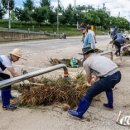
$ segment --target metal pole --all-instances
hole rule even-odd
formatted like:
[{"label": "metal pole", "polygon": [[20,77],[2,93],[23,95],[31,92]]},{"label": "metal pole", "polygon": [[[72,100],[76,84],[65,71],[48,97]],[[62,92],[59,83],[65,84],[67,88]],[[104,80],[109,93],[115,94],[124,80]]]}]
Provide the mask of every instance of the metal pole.
[{"label": "metal pole", "polygon": [[10,0],[8,0],[8,15],[9,13],[8,22],[8,30],[12,29],[11,28],[11,24],[10,17]]},{"label": "metal pole", "polygon": [[59,64],[54,66],[53,66],[43,69],[38,70],[33,72],[28,73],[20,76],[5,80],[1,81],[0,82],[0,89],[13,84],[27,79],[41,75],[47,73],[51,72],[55,70],[57,70],[61,68],[65,69],[64,70],[64,77],[65,77],[69,76],[66,74],[68,74],[68,70],[66,65],[64,64]]},{"label": "metal pole", "polygon": [[57,11],[57,34],[59,34],[59,0],[58,0],[58,4]]},{"label": "metal pole", "polygon": [[113,51],[111,50],[107,50],[109,51],[106,51],[99,53],[101,55],[110,54],[110,57],[112,61],[113,59]]},{"label": "metal pole", "polygon": [[[78,19],[77,22],[77,31],[79,27]],[[78,16],[77,15],[77,17],[78,17]]]},{"label": "metal pole", "polygon": [[[78,17],[78,15],[76,9],[76,0],[74,0],[74,10],[76,14],[77,19]],[[77,30],[79,25],[78,21],[78,19],[76,23],[77,28]]]}]

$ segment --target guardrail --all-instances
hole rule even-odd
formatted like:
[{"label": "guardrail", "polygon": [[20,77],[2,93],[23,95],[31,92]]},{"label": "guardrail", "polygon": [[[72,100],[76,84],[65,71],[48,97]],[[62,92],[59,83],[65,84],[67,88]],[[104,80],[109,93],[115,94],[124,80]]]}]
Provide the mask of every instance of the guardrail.
[{"label": "guardrail", "polygon": [[63,33],[59,33],[57,34],[56,32],[52,33],[46,32],[40,32],[30,31],[29,27],[28,30],[24,30],[12,29],[8,30],[8,28],[4,28],[0,27],[1,31],[8,32],[14,32],[18,33],[16,32],[20,33],[31,34],[38,34],[36,35],[40,34],[38,35],[44,35],[57,37],[66,39],[66,35]]},{"label": "guardrail", "polygon": [[67,77],[68,75],[68,70],[66,65],[64,64],[59,64],[54,66],[53,66],[43,69],[42,69],[28,73],[23,75],[12,78],[6,80],[0,81],[0,89],[5,87],[9,85],[13,85],[12,84],[20,82],[27,79],[41,75],[47,73],[51,72],[55,70],[57,70],[63,68],[64,72],[64,76]]}]

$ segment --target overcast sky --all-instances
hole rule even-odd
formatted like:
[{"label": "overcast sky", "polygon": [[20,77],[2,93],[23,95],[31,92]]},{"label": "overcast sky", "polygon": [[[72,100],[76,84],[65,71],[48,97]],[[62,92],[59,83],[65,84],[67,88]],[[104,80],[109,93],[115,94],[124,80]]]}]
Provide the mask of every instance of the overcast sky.
[{"label": "overcast sky", "polygon": [[[105,3],[105,6],[108,11],[110,11],[111,15],[113,16],[117,16],[121,15],[119,16],[127,18],[130,22],[130,0],[60,0],[60,3],[65,7],[67,7],[70,3],[73,7],[74,5],[74,1],[76,1],[76,5],[91,5],[96,8],[99,8],[97,7],[101,8],[103,7],[103,3]],[[16,5],[17,7],[21,7],[23,3],[24,0],[15,0]],[[57,5],[57,1],[59,0],[51,0],[51,5],[56,7]],[[36,5],[39,5],[39,1],[41,0],[33,0]]]}]

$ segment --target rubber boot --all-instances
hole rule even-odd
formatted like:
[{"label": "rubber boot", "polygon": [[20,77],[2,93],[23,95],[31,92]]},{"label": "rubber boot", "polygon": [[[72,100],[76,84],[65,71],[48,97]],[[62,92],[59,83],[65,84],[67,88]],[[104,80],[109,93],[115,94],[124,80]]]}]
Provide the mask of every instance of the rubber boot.
[{"label": "rubber boot", "polygon": [[104,106],[108,108],[113,109],[113,94],[112,90],[110,91],[106,91],[107,101],[108,99],[108,104],[103,104]]},{"label": "rubber boot", "polygon": [[86,100],[84,99],[85,98],[81,99],[78,107],[77,110],[68,110],[68,113],[73,116],[75,117],[82,118],[84,113],[85,113],[90,105],[90,103]]},{"label": "rubber boot", "polygon": [[4,89],[1,91],[2,97],[2,106],[4,110],[14,110],[18,107],[11,105],[10,104],[10,89]]}]

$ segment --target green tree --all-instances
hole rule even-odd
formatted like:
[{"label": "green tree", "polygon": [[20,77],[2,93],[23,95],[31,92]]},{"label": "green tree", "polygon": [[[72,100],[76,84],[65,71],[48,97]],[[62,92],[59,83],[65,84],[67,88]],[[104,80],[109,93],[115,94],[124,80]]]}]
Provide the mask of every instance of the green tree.
[{"label": "green tree", "polygon": [[34,9],[34,5],[33,0],[25,0],[27,1],[23,2],[24,9],[33,10]]},{"label": "green tree", "polygon": [[33,21],[32,15],[33,17],[33,11],[35,7],[34,8],[34,4],[32,0],[25,0],[27,1],[23,2],[23,6],[24,8],[23,9],[19,8],[15,8],[15,14],[18,20],[23,21],[28,21],[26,22],[30,21],[28,22]]},{"label": "green tree", "polygon": [[0,4],[0,19],[2,19],[5,13],[5,11],[1,6]]},{"label": "green tree", "polygon": [[13,12],[12,10],[11,15],[11,20],[15,21],[16,19],[17,21],[17,18],[14,10]]},{"label": "green tree", "polygon": [[39,23],[41,23],[45,20],[43,8],[41,7],[37,7],[39,8],[35,8],[34,11],[33,15],[32,16],[34,21],[35,21]]},{"label": "green tree", "polygon": [[21,9],[16,7],[14,11],[16,16],[18,20],[23,21],[22,18],[23,20],[22,16],[23,18],[23,10]]},{"label": "green tree", "polygon": [[18,20],[23,21],[24,21],[28,22],[29,20],[29,22],[33,20],[32,17],[32,11],[31,11],[27,8],[26,8],[23,10],[19,8],[16,8],[15,10],[15,14]]},{"label": "green tree", "polygon": [[50,0],[41,0],[40,4],[42,8],[44,6],[50,7]]},{"label": "green tree", "polygon": [[92,10],[96,10],[91,6],[90,5],[86,6],[85,5],[81,6],[80,5],[76,7],[76,11],[77,10],[81,12],[84,11],[86,12]]},{"label": "green tree", "polygon": [[57,18],[57,13],[51,10],[49,12],[49,17],[48,18],[50,23],[54,24],[55,22],[56,24]]},{"label": "green tree", "polygon": [[66,24],[73,25],[74,24],[76,20],[74,18],[75,13],[74,15],[74,10],[71,5],[71,3],[67,8],[64,13],[65,19],[64,17],[64,22],[66,22]]},{"label": "green tree", "polygon": [[47,7],[37,7],[39,8],[35,8],[34,11],[33,15],[32,16],[34,20],[35,21],[39,23],[41,23],[47,21],[49,18],[49,11]]},{"label": "green tree", "polygon": [[8,7],[8,1],[9,1],[9,10],[13,10],[15,5],[14,0],[6,0],[1,0],[3,6],[7,11]]},{"label": "green tree", "polygon": [[[105,12],[107,11],[101,10],[97,10],[96,12],[96,16],[98,17],[95,17],[100,19],[100,23],[98,25],[102,26],[104,29],[108,29],[110,25],[110,18],[109,13]],[[95,21],[96,23],[96,18]]]},{"label": "green tree", "polygon": [[111,25],[111,26],[115,26],[120,29],[127,29],[128,31],[129,27],[130,24],[127,19],[120,17],[110,17]]}]

